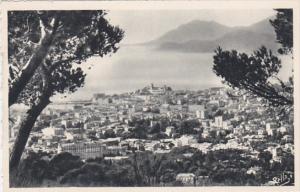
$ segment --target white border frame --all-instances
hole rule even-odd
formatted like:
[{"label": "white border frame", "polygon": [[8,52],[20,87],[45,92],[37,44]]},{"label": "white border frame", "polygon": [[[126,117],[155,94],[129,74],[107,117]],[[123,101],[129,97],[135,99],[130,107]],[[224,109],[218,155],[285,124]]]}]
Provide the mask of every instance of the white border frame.
[{"label": "white border frame", "polygon": [[[300,104],[299,98],[300,92],[299,85],[300,81],[299,52],[299,6],[300,2],[296,0],[269,0],[265,1],[261,0],[242,1],[204,0],[202,1],[82,1],[53,1],[15,2],[2,2],[0,7],[2,16],[2,39],[3,44],[2,48],[3,58],[3,81],[2,92],[3,100],[2,104],[3,120],[2,132],[3,140],[2,144],[3,150],[3,169],[4,173],[3,188],[5,192],[10,191],[17,191],[27,192],[44,191],[71,192],[81,190],[88,190],[92,192],[101,190],[113,192],[126,191],[164,191],[212,191],[229,191],[233,192],[246,191],[270,191],[275,192],[284,191],[300,191],[300,157],[300,132],[299,128],[300,114],[299,108]],[[7,11],[14,10],[93,10],[97,9],[116,10],[130,10],[134,9],[143,10],[150,10],[154,9],[161,10],[179,10],[224,9],[269,9],[271,8],[294,8],[294,14],[294,87],[294,124],[295,168],[295,186],[279,186],[267,187],[263,186],[223,187],[136,187],[79,187],[72,187],[34,188],[9,188],[9,175],[8,166],[9,162],[8,131],[8,81],[7,29]]]}]

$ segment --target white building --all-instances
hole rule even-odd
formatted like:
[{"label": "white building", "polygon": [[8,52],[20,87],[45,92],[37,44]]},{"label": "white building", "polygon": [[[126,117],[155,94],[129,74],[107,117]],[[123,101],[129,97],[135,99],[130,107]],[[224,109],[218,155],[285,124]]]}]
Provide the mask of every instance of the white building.
[{"label": "white building", "polygon": [[177,181],[181,181],[184,184],[189,185],[193,185],[195,184],[195,180],[196,178],[195,174],[191,173],[179,173],[178,175],[177,173],[176,179]]},{"label": "white building", "polygon": [[204,110],[197,110],[196,113],[196,117],[201,119],[205,119],[209,116],[208,115],[207,111],[203,109]]},{"label": "white building", "polygon": [[204,142],[206,143],[197,143],[191,144],[191,147],[195,148],[199,150],[203,153],[207,153],[211,148],[212,144],[210,143]]},{"label": "white building", "polygon": [[231,121],[227,120],[225,121],[223,121],[222,126],[222,128],[228,130],[232,130],[233,128],[232,124],[231,126]]},{"label": "white building", "polygon": [[223,125],[223,117],[221,116],[216,116],[215,119],[215,126],[221,128]]},{"label": "white building", "polygon": [[67,152],[72,154],[73,155],[80,156],[81,159],[86,159],[99,157],[103,157],[104,154],[106,154],[106,145],[105,145],[100,142],[87,142],[85,143],[70,143],[62,144],[58,145],[58,153],[63,152]]},{"label": "white building", "polygon": [[282,127],[278,128],[278,131],[283,134],[286,133],[287,133],[287,128],[284,126],[280,126]]},{"label": "white building", "polygon": [[128,156],[116,156],[112,157],[104,157],[104,160],[108,161],[117,162],[128,159],[130,157]]},{"label": "white building", "polygon": [[166,127],[166,131],[165,132],[169,137],[172,136],[173,132],[174,134],[175,128],[172,126],[168,126],[170,127]]},{"label": "white building", "polygon": [[63,136],[64,134],[64,129],[62,128],[49,127],[47,128],[42,129],[42,131],[43,135],[47,137],[56,136]]},{"label": "white building", "polygon": [[197,140],[195,136],[193,135],[182,135],[181,137],[177,139],[177,146],[182,146],[189,145],[197,143]]},{"label": "white building", "polygon": [[278,128],[277,127],[276,123],[266,123],[266,131],[274,129]]},{"label": "white building", "polygon": [[149,92],[152,94],[156,95],[163,94],[166,92],[166,86],[162,87],[155,87],[152,83],[149,89]]}]

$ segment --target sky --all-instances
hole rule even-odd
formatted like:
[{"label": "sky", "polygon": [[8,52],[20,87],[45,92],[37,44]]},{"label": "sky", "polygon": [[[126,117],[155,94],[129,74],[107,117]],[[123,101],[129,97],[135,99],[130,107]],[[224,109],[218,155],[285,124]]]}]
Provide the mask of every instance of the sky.
[{"label": "sky", "polygon": [[160,36],[166,32],[173,29],[178,27],[179,25],[187,23],[193,20],[214,21],[227,26],[247,26],[253,24],[271,16],[275,14],[275,10],[269,9],[256,10],[251,10],[133,10],[113,10],[109,11],[107,16],[113,25],[118,25],[125,30],[125,37],[122,41],[122,43],[127,44],[131,44],[143,42],[152,40]]}]

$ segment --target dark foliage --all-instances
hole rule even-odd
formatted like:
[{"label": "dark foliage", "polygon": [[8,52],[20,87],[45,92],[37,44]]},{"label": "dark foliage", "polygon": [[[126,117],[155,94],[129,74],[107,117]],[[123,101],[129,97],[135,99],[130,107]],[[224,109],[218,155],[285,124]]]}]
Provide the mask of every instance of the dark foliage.
[{"label": "dark foliage", "polygon": [[14,144],[10,157],[10,168],[16,168],[20,159],[30,133],[33,126],[37,118],[46,106],[51,102],[50,99],[54,94],[70,93],[74,92],[80,87],[84,86],[85,74],[80,65],[84,61],[93,56],[102,56],[113,53],[118,50],[118,44],[123,37],[124,33],[120,28],[111,25],[105,17],[106,12],[101,10],[98,11],[14,11],[8,13],[8,17],[9,67],[10,71],[9,90],[9,100],[10,106],[16,102],[28,105],[30,108],[20,126],[20,130]]},{"label": "dark foliage", "polygon": [[293,51],[293,10],[291,9],[276,9],[277,13],[276,17],[274,20],[270,20],[270,22],[274,28],[276,33],[277,41],[283,46],[277,51],[281,54],[285,54],[292,53]]},{"label": "dark foliage", "polygon": [[[215,50],[213,70],[216,75],[222,78],[226,84],[234,88],[246,91],[257,96],[261,97],[271,105],[282,108],[282,111],[287,111],[289,112],[293,105],[293,81],[292,76],[288,82],[282,81],[277,75],[281,67],[281,61],[272,51],[263,46],[250,55],[243,53],[239,53],[235,50],[229,51],[225,51],[219,47]],[[277,14],[276,19],[271,21],[272,25],[274,26],[278,41],[281,45],[279,52],[283,54],[292,53],[293,39],[292,40],[293,35],[292,10],[288,9],[284,10],[277,10]]]},{"label": "dark foliage", "polygon": [[[262,151],[259,155],[259,159],[253,159],[245,156],[245,151],[234,149],[211,151],[205,154],[195,148],[187,147],[174,148],[169,154],[154,154],[151,152],[134,152],[129,157],[129,159],[117,162],[106,161],[101,158],[94,159],[90,159],[83,163],[78,157],[65,153],[54,156],[49,160],[45,160],[45,156],[50,154],[33,153],[21,162],[22,168],[13,180],[16,187],[25,186],[42,186],[45,181],[51,181],[53,185],[58,186],[157,186],[183,186],[183,184],[176,180],[176,175],[180,173],[193,173],[197,176],[210,176],[205,185],[235,185],[239,186],[252,185],[262,185],[271,180],[274,176],[278,176],[283,172],[289,172],[293,173],[294,167],[294,157],[290,154],[283,154],[283,158],[281,163],[279,162],[270,164],[270,160],[273,156],[268,152]],[[259,168],[256,175],[247,174],[247,170],[254,166]],[[192,157],[184,157],[185,153],[191,153]],[[20,180],[23,182],[15,182]]]}]

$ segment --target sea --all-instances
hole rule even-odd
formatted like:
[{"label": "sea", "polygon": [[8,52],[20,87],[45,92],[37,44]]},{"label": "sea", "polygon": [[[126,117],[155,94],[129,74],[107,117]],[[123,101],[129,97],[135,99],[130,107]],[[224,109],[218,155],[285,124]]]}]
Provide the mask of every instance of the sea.
[{"label": "sea", "polygon": [[[159,50],[151,46],[135,45],[121,45],[117,52],[102,58],[98,56],[93,57],[84,62],[80,65],[87,74],[84,86],[78,89],[75,93],[61,95],[57,95],[51,100],[58,101],[81,100],[90,99],[94,93],[117,94],[135,91],[151,84],[152,83],[156,86],[161,86],[166,85],[171,87],[175,90],[202,90],[210,87],[223,86],[222,79],[213,72],[213,53],[194,53]],[[284,77],[290,73],[292,64],[288,64],[282,71]]]}]

